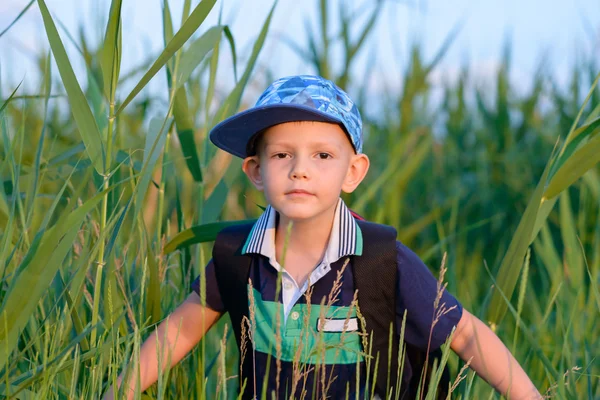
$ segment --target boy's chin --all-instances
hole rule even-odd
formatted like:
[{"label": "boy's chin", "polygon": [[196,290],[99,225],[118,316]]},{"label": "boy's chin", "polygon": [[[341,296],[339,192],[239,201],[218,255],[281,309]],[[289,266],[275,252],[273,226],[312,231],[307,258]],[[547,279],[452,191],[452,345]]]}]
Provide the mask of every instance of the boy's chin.
[{"label": "boy's chin", "polygon": [[321,209],[318,209],[313,206],[303,205],[290,205],[282,207],[278,212],[287,219],[292,221],[299,222],[309,220],[322,215],[325,210]]}]

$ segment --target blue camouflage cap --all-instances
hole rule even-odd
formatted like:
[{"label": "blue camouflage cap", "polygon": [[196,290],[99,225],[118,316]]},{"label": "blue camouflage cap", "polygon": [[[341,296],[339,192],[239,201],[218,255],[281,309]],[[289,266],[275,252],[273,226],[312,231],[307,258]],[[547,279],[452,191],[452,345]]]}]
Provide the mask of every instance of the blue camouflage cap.
[{"label": "blue camouflage cap", "polygon": [[247,145],[252,136],[269,127],[286,122],[301,121],[314,121],[336,123],[341,125],[344,129],[357,154],[362,153],[362,123],[360,114],[355,104],[345,92],[330,81],[319,76],[307,75],[299,75],[281,78],[270,85],[259,98],[254,107],[236,114],[221,122],[212,129],[209,136],[211,141],[218,147],[232,154],[242,158],[247,157]]}]

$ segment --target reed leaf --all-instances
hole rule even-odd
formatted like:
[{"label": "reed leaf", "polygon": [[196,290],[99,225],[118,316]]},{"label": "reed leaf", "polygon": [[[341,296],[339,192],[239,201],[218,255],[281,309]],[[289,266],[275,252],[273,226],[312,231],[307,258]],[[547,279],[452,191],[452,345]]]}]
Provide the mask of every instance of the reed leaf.
[{"label": "reed leaf", "polygon": [[49,98],[51,91],[51,83],[52,81],[51,76],[50,59],[49,55],[46,59],[46,63],[44,73],[44,83],[45,95],[44,104],[43,123],[37,147],[33,169],[33,178],[27,191],[26,208],[28,212],[27,220],[31,222],[31,218],[33,211],[33,203],[38,191],[40,172],[41,159],[44,145],[44,141],[46,134],[46,126],[48,122],[48,114]]},{"label": "reed leaf", "polygon": [[237,72],[237,54],[236,49],[235,40],[229,26],[225,25],[223,29],[226,38],[229,43],[232,55],[232,66],[234,74],[234,79],[237,84],[238,79]]},{"label": "reed leaf", "polygon": [[217,185],[209,197],[204,203],[202,207],[202,224],[206,224],[216,222],[224,207],[229,191],[229,187],[223,178]]},{"label": "reed leaf", "polygon": [[196,144],[194,137],[194,132],[193,119],[190,113],[188,103],[185,87],[180,87],[175,94],[173,109],[173,114],[176,126],[177,134],[185,160],[188,169],[196,182],[202,182],[203,180]]},{"label": "reed leaf", "polygon": [[[163,14],[162,12],[163,20],[163,42],[165,46],[173,39],[174,33],[173,22],[168,1],[163,1]],[[172,72],[174,71],[176,62],[174,58],[170,58],[167,62],[166,67],[167,82],[169,89],[171,89],[172,81]],[[179,56],[181,53],[181,49],[178,49],[175,53]]]},{"label": "reed leaf", "polygon": [[[97,13],[101,24],[80,20],[74,36],[60,22],[62,10],[51,15],[66,48],[76,46],[70,65],[85,63],[80,88],[98,127],[105,157],[99,176],[68,107],[76,103],[60,85],[57,94],[49,91],[51,56],[45,49],[33,54],[35,85],[27,80],[8,98],[20,81],[13,81],[21,56],[3,59],[0,110],[0,311],[10,301],[11,318],[22,327],[16,338],[1,341],[6,352],[0,375],[0,398],[11,390],[10,398],[24,398],[30,392],[41,398],[100,398],[126,366],[140,363],[140,347],[151,323],[157,322],[188,296],[191,282],[200,274],[201,300],[207,284],[204,268],[210,259],[211,242],[225,225],[250,222],[265,199],[240,172],[240,160],[215,149],[206,136],[213,124],[247,106],[241,102],[251,87],[254,95],[274,79],[272,59],[266,58],[259,71],[257,62],[279,14],[248,25],[256,30],[238,72],[235,33],[239,26],[226,26],[221,16],[228,13],[226,1],[213,22],[193,22],[193,7],[210,7],[209,2],[183,0],[181,16],[174,14],[173,2],[160,1],[162,49],[121,72],[117,59],[130,44],[139,43],[138,38],[122,37],[123,26],[130,24],[121,0],[110,0]],[[539,389],[556,387],[547,394],[555,398],[597,398],[600,394],[599,372],[594,352],[598,330],[600,251],[600,166],[594,164],[600,112],[596,53],[582,52],[565,86],[542,63],[530,78],[532,84],[518,88],[512,80],[510,43],[505,46],[499,72],[480,81],[476,71],[463,66],[457,79],[445,79],[439,69],[461,24],[460,20],[427,59],[420,43],[394,42],[391,64],[382,65],[375,55],[381,49],[373,33],[389,22],[380,16],[396,5],[366,0],[352,7],[314,0],[315,18],[306,18],[304,37],[284,38],[303,61],[350,92],[363,116],[365,151],[372,161],[369,175],[354,193],[342,196],[368,220],[397,226],[399,238],[429,265],[437,266],[444,251],[449,258],[448,289],[465,307],[487,319],[495,307],[495,331],[504,342],[514,343],[514,355]],[[137,398],[215,398],[227,383],[227,396],[237,392],[237,354],[230,328],[225,352],[220,352],[226,318],[222,318],[178,365],[163,372],[159,389],[155,384]],[[64,235],[57,229],[80,204],[108,186],[117,187]],[[493,398],[493,389],[472,374],[451,395],[465,399]],[[34,286],[24,288],[35,296],[31,303],[16,304],[14,286],[23,291],[26,271],[58,268]],[[156,90],[149,81],[162,72],[168,75],[168,87]],[[482,267],[486,260],[496,266],[497,280]],[[462,364],[452,355],[447,361],[452,373]],[[222,44],[230,46],[232,57],[219,57]],[[531,246],[529,276],[522,259]],[[19,26],[13,15],[7,20],[12,34]],[[100,38],[89,40],[92,27],[100,27]],[[492,302],[499,296],[509,314]],[[306,398],[323,395],[307,387]],[[194,26],[185,40],[182,28]],[[145,78],[137,93],[129,91]],[[429,375],[435,383],[441,369]]]},{"label": "reed leaf", "polygon": [[254,44],[252,52],[246,65],[245,71],[233,90],[215,114],[210,125],[210,129],[219,121],[234,113],[238,110],[243,92],[250,78],[250,76],[258,58],[258,56],[263,46],[270,26],[274,11],[278,1],[275,0],[271,9]]},{"label": "reed leaf", "polygon": [[596,119],[588,123],[574,131],[571,136],[570,141],[566,144],[562,154],[553,165],[549,178],[551,180],[554,176],[557,170],[559,170],[564,164],[580,146],[585,140],[594,136],[600,131],[600,118],[596,118]]},{"label": "reed leaf", "polygon": [[7,344],[0,347],[0,365],[4,365],[9,355],[6,350],[10,352],[14,349],[18,336],[31,316],[45,290],[52,281],[55,274],[67,254],[71,249],[74,240],[79,230],[79,227],[90,211],[100,203],[105,192],[101,192],[70,213],[63,214],[54,226],[44,233],[36,252],[28,263],[26,268],[23,268],[12,283],[0,309],[0,317],[3,322],[0,326],[0,339]]},{"label": "reed leaf", "polygon": [[17,92],[23,82],[22,80],[15,88],[11,94],[0,106],[0,115],[12,100],[14,99]]},{"label": "reed leaf", "polygon": [[152,78],[185,43],[194,33],[202,23],[215,4],[216,0],[202,0],[194,9],[191,14],[170,41],[166,44],[165,48],[149,69],[139,81],[131,92],[127,96],[123,102],[116,111],[115,115],[118,115],[148,83]]},{"label": "reed leaf", "polygon": [[146,296],[146,311],[145,316],[150,318],[150,323],[153,324],[157,323],[161,318],[161,302],[160,281],[158,267],[155,253],[151,247],[151,243],[146,239],[147,245],[147,258],[146,256],[147,267],[149,271],[149,280],[147,289],[145,294]]},{"label": "reed leaf", "polygon": [[122,29],[121,16],[122,0],[113,0],[111,3],[110,11],[103,44],[101,58],[101,65],[103,80],[103,86],[104,94],[109,102],[114,102],[115,95],[119,77],[121,61],[122,47]]},{"label": "reed leaf", "polygon": [[180,89],[187,81],[193,72],[205,57],[215,46],[220,39],[225,27],[223,26],[214,26],[208,30],[201,36],[192,42],[188,48],[183,53],[181,57],[176,81],[177,83],[176,89]]},{"label": "reed leaf", "polygon": [[[500,289],[496,290],[496,291],[505,303],[506,307],[515,318],[520,329],[531,348],[538,357],[550,375],[555,381],[559,379],[559,373],[548,358],[543,352],[538,341],[533,335],[530,329],[520,317],[517,311],[511,303],[507,295]],[[495,286],[499,288],[498,282],[494,281],[493,276],[487,267],[486,269]]]},{"label": "reed leaf", "polygon": [[167,138],[167,134],[173,122],[173,118],[162,120],[158,118],[153,118],[150,122],[148,134],[147,133],[144,153],[143,166],[139,182],[136,187],[135,216],[139,215],[147,189],[152,177],[152,173],[161,154]]},{"label": "reed leaf", "polygon": [[211,28],[199,38],[195,40],[183,54],[181,58],[176,81],[177,84],[173,109],[173,113],[175,120],[178,136],[188,169],[196,182],[203,182],[202,173],[196,145],[194,138],[194,132],[193,119],[190,113],[184,85],[187,81],[196,67],[199,65],[204,58],[216,45],[220,39],[223,29],[220,25]]},{"label": "reed leaf", "polygon": [[540,180],[536,189],[531,198],[514,234],[496,277],[496,287],[493,292],[492,297],[487,310],[487,319],[494,328],[503,317],[507,310],[507,306],[504,296],[509,299],[514,291],[527,250],[531,242],[530,241],[537,217],[548,173],[548,167]]},{"label": "reed leaf", "polygon": [[27,11],[33,4],[36,0],[31,0],[19,13],[11,23],[1,32],[0,33],[0,38],[10,30],[18,21]]},{"label": "reed leaf", "polygon": [[71,112],[79,130],[81,136],[86,147],[86,151],[94,167],[99,174],[103,174],[105,167],[105,154],[100,132],[98,126],[88,103],[75,75],[63,44],[55,25],[44,0],[38,0],[38,4],[41,11],[46,33],[64,86],[68,97],[71,108]]},{"label": "reed leaf", "polygon": [[562,166],[558,169],[553,178],[550,182],[544,194],[545,199],[552,199],[579,179],[588,171],[600,162],[600,134],[591,139],[566,160]]},{"label": "reed leaf", "polygon": [[[84,246],[83,251],[77,263],[75,264],[72,278],[66,291],[65,295],[70,311],[73,324],[73,328],[76,334],[79,335],[84,331],[84,322],[78,310],[84,286],[88,263],[95,258],[95,252],[90,252],[89,246]],[[81,347],[82,351],[89,351],[90,348],[88,339],[84,337],[81,343]],[[89,239],[89,235],[87,235],[87,239]]]},{"label": "reed leaf", "polygon": [[[364,212],[367,204],[374,199],[377,194],[385,185],[389,184],[390,178],[400,182],[408,182],[422,164],[431,150],[432,138],[428,136],[418,142],[411,153],[411,157],[407,160],[402,157],[395,158],[378,176],[375,181],[371,182],[361,196],[352,204],[352,208],[359,214]],[[396,145],[394,151],[398,152],[413,144],[414,137],[406,137]],[[403,168],[398,167],[403,164]]]},{"label": "reed leaf", "polygon": [[563,191],[560,196],[559,209],[560,227],[562,242],[564,247],[563,254],[564,277],[570,283],[571,287],[576,288],[582,287],[583,283],[584,266],[583,259],[580,249],[570,197],[568,191]]},{"label": "reed leaf", "polygon": [[214,241],[219,232],[226,227],[241,224],[254,222],[257,220],[228,221],[218,222],[195,226],[187,229],[179,233],[170,240],[164,247],[164,254],[168,254],[183,248],[194,244]]}]

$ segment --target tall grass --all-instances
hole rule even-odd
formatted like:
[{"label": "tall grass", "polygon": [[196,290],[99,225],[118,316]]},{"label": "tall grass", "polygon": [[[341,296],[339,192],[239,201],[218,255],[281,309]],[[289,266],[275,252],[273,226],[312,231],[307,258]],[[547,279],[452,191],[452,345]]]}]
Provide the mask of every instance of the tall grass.
[{"label": "tall grass", "polygon": [[[164,49],[156,59],[130,72],[121,72],[120,60],[123,52],[121,0],[111,1],[105,32],[95,45],[78,39],[81,54],[66,52],[64,43],[75,39],[58,29],[43,0],[37,0],[52,55],[39,54],[40,87],[33,97],[18,88],[4,86],[0,113],[2,190],[0,194],[0,393],[9,398],[98,398],[131,358],[137,360],[140,344],[155,324],[186,297],[192,280],[201,272],[210,255],[210,242],[226,221],[256,218],[265,199],[240,175],[239,162],[209,144],[206,135],[212,125],[239,110],[270,25],[272,12],[262,26],[243,70],[229,93],[223,93],[217,77],[223,50],[231,51],[237,64],[235,40],[226,25],[206,26],[205,18],[216,1],[184,2],[183,15],[174,17],[166,1],[163,8]],[[414,46],[402,75],[402,90],[383,94],[385,108],[374,116],[365,110],[366,153],[371,155],[372,168],[365,183],[344,201],[368,219],[398,227],[400,238],[436,270],[446,252],[448,287],[468,309],[492,325],[540,388],[556,398],[595,398],[600,396],[598,352],[600,304],[600,134],[600,90],[596,87],[597,60],[589,58],[574,67],[569,89],[559,89],[553,76],[540,68],[528,93],[518,94],[510,80],[509,48],[489,91],[474,84],[472,72],[465,69],[458,80],[444,84],[442,103],[432,103],[431,74],[452,42],[452,32],[433,60],[424,60],[419,46]],[[370,35],[381,11],[381,2],[366,3],[367,21],[356,29],[358,14],[332,8],[325,0],[320,3],[319,35],[309,33],[309,50],[295,48],[311,61],[314,70],[347,88],[362,100],[368,78],[352,75],[357,54],[368,50]],[[143,395],[165,398],[211,398],[236,394],[237,351],[224,317],[193,352]],[[460,398],[488,398],[492,389],[469,372],[453,393]],[[143,90],[158,73],[167,75],[166,105]],[[341,47],[346,62],[338,72],[329,56],[334,47]],[[81,57],[87,66],[78,83],[72,65]],[[456,374],[463,365],[452,355],[447,362]],[[331,31],[332,15],[340,19],[341,32]],[[122,91],[126,80],[138,80],[130,92]],[[432,135],[432,126],[444,127],[442,137]],[[51,74],[51,56],[58,67],[58,76]],[[580,93],[582,87],[591,88],[588,95]]]}]

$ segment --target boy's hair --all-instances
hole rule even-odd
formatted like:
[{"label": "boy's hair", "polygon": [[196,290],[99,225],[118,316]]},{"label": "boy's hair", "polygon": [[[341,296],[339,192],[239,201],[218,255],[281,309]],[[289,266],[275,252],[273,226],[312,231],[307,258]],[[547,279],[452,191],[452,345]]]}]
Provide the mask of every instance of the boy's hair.
[{"label": "boy's hair", "polygon": [[259,153],[260,147],[262,144],[263,137],[268,128],[266,128],[253,135],[248,141],[247,145],[246,146],[246,153],[247,157],[251,157],[256,155],[260,155]]}]

